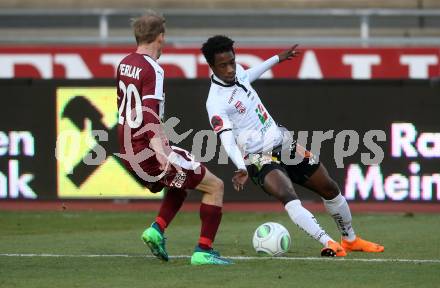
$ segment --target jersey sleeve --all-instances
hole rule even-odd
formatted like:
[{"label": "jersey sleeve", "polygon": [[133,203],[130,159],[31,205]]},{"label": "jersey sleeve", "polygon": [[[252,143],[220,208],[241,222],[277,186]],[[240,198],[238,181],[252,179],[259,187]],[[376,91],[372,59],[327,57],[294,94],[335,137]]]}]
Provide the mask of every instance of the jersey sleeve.
[{"label": "jersey sleeve", "polygon": [[240,170],[246,170],[245,162],[244,162],[242,153],[241,152],[237,144],[233,135],[232,131],[225,131],[227,132],[221,134],[220,136],[221,142],[225,150],[229,157],[237,168]]},{"label": "jersey sleeve", "polygon": [[275,55],[262,63],[251,68],[246,70],[246,74],[247,73],[249,78],[249,82],[251,83],[256,80],[265,72],[270,69],[279,62],[279,56]]},{"label": "jersey sleeve", "polygon": [[211,105],[207,105],[207,109],[210,122],[212,128],[217,135],[218,135],[225,131],[232,130],[232,124],[226,111],[220,107],[218,106]]},{"label": "jersey sleeve", "polygon": [[142,100],[148,99],[152,99],[163,100],[163,85],[164,79],[163,72],[158,70],[153,67],[149,67],[143,75],[142,73],[142,89],[141,93],[142,97]]},{"label": "jersey sleeve", "polygon": [[143,109],[143,118],[145,123],[152,124],[151,127],[154,129],[149,129],[146,133],[148,138],[151,139],[156,136],[160,136],[159,129],[160,131],[160,125],[161,123],[159,117],[156,115],[159,115],[159,107],[160,105],[159,100],[155,99],[147,99],[143,100],[144,107],[145,107],[149,109]]}]

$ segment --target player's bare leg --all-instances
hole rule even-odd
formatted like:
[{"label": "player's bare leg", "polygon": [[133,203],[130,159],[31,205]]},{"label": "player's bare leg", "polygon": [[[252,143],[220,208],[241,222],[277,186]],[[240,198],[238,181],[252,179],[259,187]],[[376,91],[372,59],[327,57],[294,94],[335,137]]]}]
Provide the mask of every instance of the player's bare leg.
[{"label": "player's bare leg", "polygon": [[342,257],[346,255],[345,252],[340,245],[336,242],[322,229],[313,215],[308,210],[303,207],[294,190],[292,182],[282,170],[274,169],[267,174],[264,179],[264,190],[276,198],[283,203],[288,214],[292,221],[300,228],[313,238],[321,243],[324,247],[321,252],[321,256],[340,256]]},{"label": "player's bare leg", "polygon": [[221,207],[223,206],[224,185],[223,181],[213,174],[207,169],[206,170],[205,176],[196,188],[199,191],[203,192],[202,203],[209,205],[215,205]]},{"label": "player's bare leg", "polygon": [[315,172],[303,186],[307,187],[321,196],[327,211],[333,218],[342,236],[342,246],[345,250],[350,251],[377,252],[383,252],[384,248],[382,245],[361,239],[360,237],[356,236],[355,232],[352,226],[352,218],[350,210],[346,200],[342,195],[338,186],[334,180],[329,175],[327,170],[323,164],[321,163],[319,167]]},{"label": "player's bare leg", "polygon": [[200,209],[201,229],[199,241],[191,258],[191,264],[196,265],[203,265],[207,264],[222,265],[232,264],[232,262],[224,258],[220,257],[220,254],[212,248],[212,244],[214,241],[222,216],[223,197],[224,191],[224,182],[206,169],[206,172],[202,180],[196,188],[199,191],[203,193]]}]

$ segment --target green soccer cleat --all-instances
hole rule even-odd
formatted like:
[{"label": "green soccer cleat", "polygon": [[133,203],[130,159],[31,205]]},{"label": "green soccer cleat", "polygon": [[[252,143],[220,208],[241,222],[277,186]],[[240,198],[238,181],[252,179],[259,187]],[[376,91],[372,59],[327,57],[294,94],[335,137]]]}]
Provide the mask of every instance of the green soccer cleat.
[{"label": "green soccer cleat", "polygon": [[233,262],[227,259],[220,257],[220,254],[216,251],[212,249],[208,250],[203,249],[198,246],[196,246],[196,247],[193,254],[191,258],[191,264],[194,265],[228,265],[233,264]]},{"label": "green soccer cleat", "polygon": [[142,235],[142,239],[145,243],[150,249],[153,255],[154,255],[161,260],[166,261],[170,260],[169,259],[168,254],[165,247],[165,239],[166,239],[161,231],[154,227],[153,223],[152,226],[148,228],[144,231]]}]

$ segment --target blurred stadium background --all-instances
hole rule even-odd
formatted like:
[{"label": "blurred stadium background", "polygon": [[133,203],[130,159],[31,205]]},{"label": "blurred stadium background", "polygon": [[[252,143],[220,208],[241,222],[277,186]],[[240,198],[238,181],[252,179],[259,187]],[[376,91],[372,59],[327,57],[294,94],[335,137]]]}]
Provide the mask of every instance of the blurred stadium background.
[{"label": "blurred stadium background", "polygon": [[[440,47],[440,1],[417,0],[389,1],[301,1],[297,0],[281,1],[114,1],[110,0],[84,1],[17,1],[7,0],[0,3],[0,79],[5,107],[1,122],[0,196],[2,208],[18,204],[17,200],[66,200],[70,199],[121,200],[156,198],[161,196],[148,194],[125,173],[112,153],[117,150],[115,138],[114,80],[115,68],[121,58],[132,51],[135,45],[130,26],[130,19],[141,14],[144,8],[154,8],[166,15],[168,43],[160,62],[167,74],[167,114],[182,119],[177,129],[181,134],[189,129],[209,129],[204,102],[208,87],[209,70],[199,50],[201,43],[213,34],[227,34],[236,41],[238,61],[246,66],[255,65],[292,44],[300,44],[303,57],[275,67],[266,73],[257,84],[265,101],[281,124],[296,132],[303,130],[311,132],[334,130],[334,138],[343,130],[351,129],[359,132],[360,150],[344,159],[344,167],[336,167],[332,142],[324,145],[321,157],[339,183],[348,200],[361,203],[416,203],[420,209],[437,209],[440,198],[440,175],[438,171],[440,152],[440,134],[436,111],[439,103]],[[247,194],[233,193],[229,184],[233,166],[215,165],[217,156],[207,164],[227,182],[226,201],[273,201],[249,183]],[[376,139],[384,151],[384,160],[380,165],[366,166],[361,163],[361,153],[370,151],[362,145],[364,134],[370,130],[384,130],[387,139]],[[107,150],[105,160],[93,166],[86,165],[83,160],[98,144]],[[106,129],[109,141],[91,137],[91,130]],[[191,151],[195,132],[181,143]],[[314,196],[299,189],[305,199],[318,200]],[[119,186],[108,182],[110,176],[118,180]],[[57,140],[59,158],[54,157]]]},{"label": "blurred stadium background", "polygon": [[[440,104],[440,0],[381,1],[377,0],[241,0],[173,0],[94,0],[1,0],[0,5],[0,86],[2,105],[0,116],[0,287],[226,287],[266,287],[276,282],[279,286],[320,287],[438,287],[439,242],[440,182],[440,123],[438,115]],[[281,205],[249,183],[241,194],[234,192],[230,183],[234,166],[216,164],[221,152],[219,146],[213,160],[201,153],[197,157],[225,181],[225,212],[216,245],[226,254],[248,262],[231,270],[200,269],[214,276],[193,281],[193,274],[184,267],[199,230],[197,193],[191,193],[180,218],[169,232],[171,255],[185,255],[172,260],[178,264],[166,266],[154,261],[144,261],[145,249],[139,240],[140,232],[159,207],[161,194],[152,194],[141,187],[126,173],[113,153],[117,151],[116,136],[115,68],[121,58],[136,49],[130,26],[130,18],[140,15],[148,7],[162,12],[167,20],[167,46],[159,62],[165,68],[166,113],[182,120],[175,128],[180,135],[193,128],[191,135],[178,144],[190,150],[203,139],[195,137],[197,131],[210,128],[205,108],[210,72],[199,50],[202,43],[213,34],[226,34],[236,41],[237,61],[248,68],[294,44],[300,44],[301,57],[275,67],[256,82],[255,87],[274,118],[294,132],[308,131],[309,146],[314,132],[334,130],[333,139],[323,143],[320,157],[339,184],[353,211],[357,231],[367,238],[384,243],[387,251],[382,255],[349,255],[348,261],[327,262],[314,257],[320,249],[288,220]],[[264,221],[277,221],[289,228],[295,241],[288,262],[268,261],[262,265],[249,244],[253,229]],[[310,208],[332,235],[338,235],[327,214],[322,217],[323,205],[316,196],[297,187],[306,207]],[[371,130],[382,130],[387,137],[373,139],[383,151],[383,161],[378,165],[363,165],[362,158],[374,157],[364,139]],[[343,137],[347,129],[358,132],[359,148],[354,154],[347,147],[342,167],[337,167],[334,148],[335,138],[349,145],[357,141]],[[94,137],[92,130],[104,130],[104,136]],[[95,161],[98,155],[104,156],[103,161]],[[86,159],[92,160],[93,165],[85,165]],[[361,215],[357,212],[381,212]]]}]

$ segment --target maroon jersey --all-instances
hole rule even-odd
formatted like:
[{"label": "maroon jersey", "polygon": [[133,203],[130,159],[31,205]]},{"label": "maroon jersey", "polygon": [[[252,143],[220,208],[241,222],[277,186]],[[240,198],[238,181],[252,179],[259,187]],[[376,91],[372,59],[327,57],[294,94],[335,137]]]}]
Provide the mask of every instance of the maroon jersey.
[{"label": "maroon jersey", "polygon": [[[149,148],[150,139],[154,134],[151,130],[143,132],[148,123],[159,124],[163,116],[165,100],[163,90],[164,72],[157,62],[148,56],[136,53],[132,53],[124,58],[120,63],[117,70],[117,93],[118,97],[117,102],[119,115],[118,126],[118,137],[121,154],[125,154],[129,144],[135,154]],[[150,173],[157,174],[159,165],[154,155],[150,157],[141,164]],[[127,168],[131,169],[130,165],[125,161]]]},{"label": "maroon jersey", "polygon": [[[146,55],[132,53],[123,59],[119,65],[117,72],[118,108],[119,114],[118,135],[121,154],[136,154],[150,150],[150,140],[159,131],[148,127],[160,125],[164,111],[164,95],[163,91],[164,71],[153,59]],[[146,172],[149,176],[159,176],[154,181],[148,180],[141,177],[128,161],[124,160],[126,166],[139,182],[154,192],[159,192],[164,186],[182,189],[194,189],[202,180],[206,172],[206,168],[194,159],[192,155],[185,150],[172,146],[168,161],[170,167],[165,171],[160,171],[160,165],[153,152],[147,160],[138,163],[142,173]],[[168,141],[163,134],[159,135],[163,140],[165,145],[169,145]]]}]

